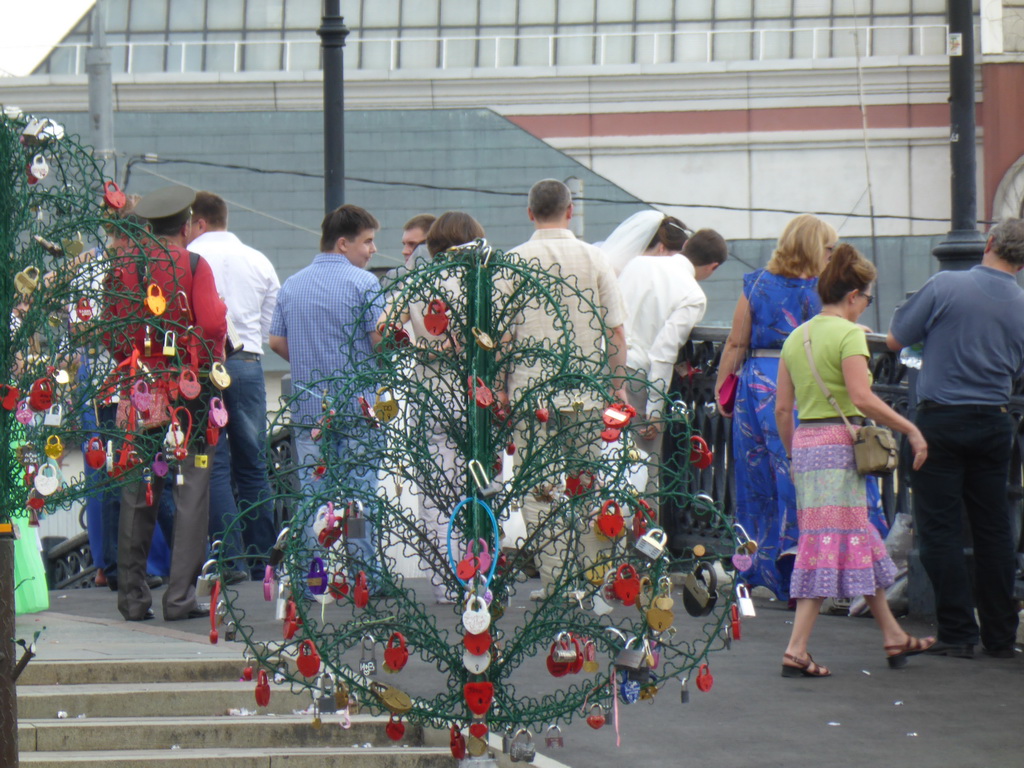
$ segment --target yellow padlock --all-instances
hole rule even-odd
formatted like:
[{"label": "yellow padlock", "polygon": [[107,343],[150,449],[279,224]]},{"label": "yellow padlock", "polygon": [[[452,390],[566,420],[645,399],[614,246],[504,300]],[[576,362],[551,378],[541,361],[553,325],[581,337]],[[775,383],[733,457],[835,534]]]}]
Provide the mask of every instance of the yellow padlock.
[{"label": "yellow padlock", "polygon": [[[391,421],[398,413],[398,403],[395,399],[390,387],[385,387],[378,388],[376,401],[373,407],[376,418],[382,422]],[[383,394],[388,394],[388,399],[380,399]]]},{"label": "yellow padlock", "polygon": [[230,386],[231,382],[230,375],[222,362],[217,361],[212,364],[209,375],[210,381],[219,389],[223,390]]},{"label": "yellow padlock", "polygon": [[493,350],[495,347],[495,343],[489,335],[476,327],[472,327],[471,332],[475,339],[478,346],[487,351]]},{"label": "yellow padlock", "polygon": [[52,435],[47,438],[45,448],[45,452],[47,456],[57,461],[63,454],[64,450],[64,446],[59,436],[55,435]]},{"label": "yellow padlock", "polygon": [[195,467],[205,469],[209,467],[209,459],[208,455],[204,454],[195,454],[194,459]]},{"label": "yellow padlock", "polygon": [[27,297],[31,295],[38,286],[39,278],[39,268],[34,267],[29,267],[15,275],[14,280],[15,286],[19,293]]},{"label": "yellow padlock", "polygon": [[166,300],[159,285],[155,284],[150,284],[147,288],[147,298],[144,300],[146,305],[154,315],[159,316],[163,314],[166,308]]},{"label": "yellow padlock", "polygon": [[78,256],[84,251],[85,245],[80,232],[78,232],[74,238],[62,240],[63,252],[68,256],[73,258]]}]

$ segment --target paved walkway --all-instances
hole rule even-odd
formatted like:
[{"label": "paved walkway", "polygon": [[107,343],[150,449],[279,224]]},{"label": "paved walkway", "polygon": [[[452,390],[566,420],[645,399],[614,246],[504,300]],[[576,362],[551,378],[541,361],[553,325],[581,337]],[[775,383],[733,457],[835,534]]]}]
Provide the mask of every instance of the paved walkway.
[{"label": "paved walkway", "polygon": [[[743,621],[743,640],[711,658],[715,684],[707,694],[693,688],[689,704],[680,704],[677,684],[668,684],[652,706],[643,702],[620,709],[621,748],[617,748],[612,724],[595,733],[581,720],[565,729],[565,749],[540,750],[573,768],[682,765],[715,768],[772,767],[859,768],[870,765],[940,768],[987,768],[1024,765],[1024,739],[1019,731],[1024,703],[1024,657],[1010,660],[915,657],[904,671],[887,669],[879,636],[871,619],[821,616],[811,645],[817,658],[834,670],[832,679],[782,679],[778,672],[792,614],[776,603],[758,601],[758,617]],[[51,593],[51,612],[18,618],[18,637],[27,637],[35,628],[47,627],[38,644],[39,659],[149,658],[236,657],[241,661],[241,646],[222,641],[214,647],[208,643],[209,621],[125,623],[116,612],[115,595],[104,588]],[[279,634],[270,605],[262,602],[260,583],[250,583],[240,593],[257,626]],[[524,665],[516,685],[524,690],[550,689],[552,681],[539,665]],[[401,683],[409,690],[436,684],[437,673],[411,662]],[[918,634],[929,634],[929,626],[907,622],[904,626]]]}]

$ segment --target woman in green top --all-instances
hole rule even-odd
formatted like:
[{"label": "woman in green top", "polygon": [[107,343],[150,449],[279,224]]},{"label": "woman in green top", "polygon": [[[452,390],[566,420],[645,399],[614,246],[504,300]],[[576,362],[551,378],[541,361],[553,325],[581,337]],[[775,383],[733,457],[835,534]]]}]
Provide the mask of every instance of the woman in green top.
[{"label": "woman in green top", "polygon": [[[873,301],[871,287],[878,270],[850,245],[843,243],[834,249],[832,257],[819,279],[817,289],[823,303],[821,313],[796,329],[784,343],[779,371],[776,416],[780,437],[791,462],[796,491],[799,528],[798,552],[791,581],[791,595],[798,601],[791,637],[784,655],[782,674],[786,677],[822,677],[830,675],[829,669],[814,662],[806,648],[824,597],[852,598],[864,595],[882,632],[889,667],[905,666],[907,657],[924,651],[936,642],[934,638],[917,639],[903,631],[889,609],[884,590],[893,583],[896,570],[876,529],[868,521],[865,478],[857,473],[851,433],[818,384],[809,362],[804,340],[808,338],[815,368],[846,418],[859,426],[867,416],[908,436],[917,469],[927,458],[927,446],[919,429],[873,394],[868,366],[869,354],[864,330],[854,323]],[[800,426],[794,431],[794,399],[799,406]]]}]

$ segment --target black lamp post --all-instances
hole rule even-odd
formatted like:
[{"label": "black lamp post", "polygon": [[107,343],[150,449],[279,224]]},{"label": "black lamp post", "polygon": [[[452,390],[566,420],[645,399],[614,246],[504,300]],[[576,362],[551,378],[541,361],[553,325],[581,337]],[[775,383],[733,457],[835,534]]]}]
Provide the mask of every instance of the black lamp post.
[{"label": "black lamp post", "polygon": [[325,212],[330,212],[344,203],[344,184],[345,178],[344,155],[344,95],[343,50],[349,30],[345,25],[340,12],[340,0],[325,0],[321,27],[316,31],[321,39],[323,65],[324,163],[325,198]]},{"label": "black lamp post", "polygon": [[972,0],[948,0],[947,16],[951,42],[955,42],[954,35],[960,35],[961,44],[959,55],[953,49],[949,58],[950,90],[951,206],[951,229],[945,240],[933,249],[933,254],[939,261],[942,269],[967,269],[980,262],[984,250],[985,238],[977,229],[976,138],[974,71],[974,33]]}]

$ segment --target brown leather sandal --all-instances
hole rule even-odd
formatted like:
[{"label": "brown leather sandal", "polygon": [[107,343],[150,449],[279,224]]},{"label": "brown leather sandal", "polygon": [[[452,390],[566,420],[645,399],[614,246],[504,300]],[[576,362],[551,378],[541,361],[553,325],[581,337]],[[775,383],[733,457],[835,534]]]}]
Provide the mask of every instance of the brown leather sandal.
[{"label": "brown leather sandal", "polygon": [[793,663],[791,664],[782,664],[782,677],[826,677],[831,676],[830,670],[826,667],[817,664],[809,653],[806,659],[800,659],[788,653],[784,655],[784,659]]},{"label": "brown leather sandal", "polygon": [[924,653],[936,643],[936,637],[918,638],[907,634],[907,640],[901,645],[892,645],[884,646],[887,656],[887,661],[890,668],[896,669],[905,667],[909,656]]}]

